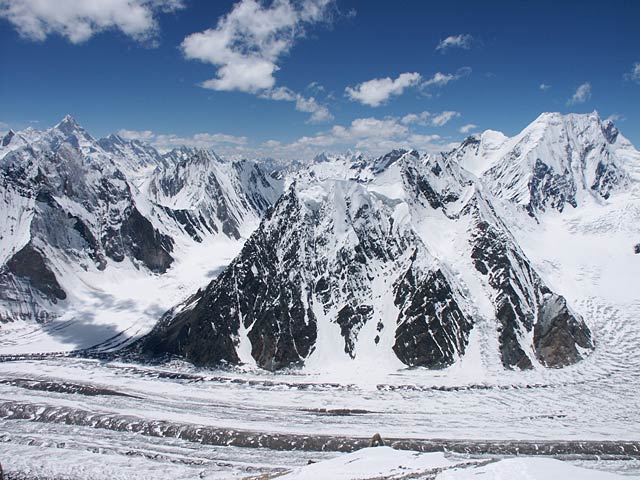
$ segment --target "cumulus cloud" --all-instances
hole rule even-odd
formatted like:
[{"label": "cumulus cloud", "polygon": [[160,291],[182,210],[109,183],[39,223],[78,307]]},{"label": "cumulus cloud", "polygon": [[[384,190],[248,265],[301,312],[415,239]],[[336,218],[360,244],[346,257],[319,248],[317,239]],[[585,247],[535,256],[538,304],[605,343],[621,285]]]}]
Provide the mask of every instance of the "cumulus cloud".
[{"label": "cumulus cloud", "polygon": [[348,97],[352,100],[357,101],[365,105],[376,107],[386,102],[392,96],[401,95],[405,89],[416,85],[421,81],[422,77],[419,73],[413,72],[401,73],[397,78],[393,79],[389,77],[373,79],[359,84],[354,87],[347,87],[345,91]]},{"label": "cumulus cloud", "polygon": [[343,152],[349,149],[358,151],[371,155],[381,155],[395,148],[414,148],[422,152],[448,151],[455,145],[443,139],[440,135],[428,132],[418,131],[413,127],[432,124],[422,122],[441,115],[430,115],[427,111],[419,114],[410,114],[403,117],[387,117],[383,118],[369,117],[355,119],[348,125],[334,125],[331,129],[319,132],[314,135],[301,137],[293,142],[284,144],[274,140],[269,140],[255,149],[255,153],[261,152],[263,157],[277,157],[287,159],[310,159],[322,151]]},{"label": "cumulus cloud", "polygon": [[584,103],[591,98],[591,85],[588,81],[579,86],[571,98],[567,101],[567,105],[575,105]]},{"label": "cumulus cloud", "polygon": [[285,87],[279,87],[263,92],[260,97],[278,101],[287,101],[295,103],[295,109],[300,112],[311,113],[308,123],[319,123],[331,121],[334,118],[327,106],[321,104],[313,97],[306,97]]},{"label": "cumulus cloud", "polygon": [[624,77],[627,80],[636,82],[640,84],[640,63],[634,63],[632,67],[632,68],[631,72],[625,74]]},{"label": "cumulus cloud", "polygon": [[103,30],[118,29],[126,35],[138,41],[149,41],[157,35],[158,29],[157,15],[162,12],[171,12],[183,8],[183,0],[103,0],[99,1],[79,0],[58,0],[54,1],[32,0],[0,0],[0,16],[12,23],[21,36],[30,40],[43,41],[50,35],[55,34],[65,37],[71,42],[76,44],[84,42]]},{"label": "cumulus cloud", "polygon": [[470,123],[471,124],[466,124],[460,127],[459,130],[460,133],[467,134],[473,130],[477,128],[477,125]]},{"label": "cumulus cloud", "polygon": [[432,76],[425,79],[420,73],[414,72],[401,73],[397,78],[393,79],[389,77],[373,79],[359,84],[354,87],[347,87],[345,91],[348,97],[352,100],[374,107],[380,106],[389,100],[393,96],[401,95],[408,88],[417,86],[424,91],[432,87],[442,87],[454,81],[470,75],[472,71],[470,67],[462,67],[454,73],[447,73],[437,72]]},{"label": "cumulus cloud", "polygon": [[439,113],[433,114],[427,111],[424,111],[420,113],[411,113],[404,116],[400,119],[400,122],[405,125],[409,125],[414,124],[424,126],[430,126],[441,127],[453,119],[462,115],[458,112],[454,111],[443,111]]},{"label": "cumulus cloud", "polygon": [[[260,144],[254,144],[245,137],[222,134],[201,133],[190,136],[183,136],[168,134],[156,134],[149,130],[141,131],[123,130],[118,133],[124,137],[141,139],[153,145],[162,152],[181,145],[204,148],[211,148],[228,159],[249,158],[253,159],[268,158],[295,161],[310,159],[323,152],[343,153],[348,150],[355,150],[371,156],[384,154],[395,148],[414,148],[422,152],[450,151],[457,143],[432,132],[424,131],[424,127],[436,126],[432,119],[441,124],[445,117],[458,116],[458,113],[445,111],[438,114],[430,114],[426,112],[400,117],[391,116],[382,118],[372,117],[357,118],[347,124],[333,126],[311,135],[303,136],[291,142],[270,139]],[[288,92],[284,90],[278,92],[284,97]],[[415,121],[411,115],[419,119]]]},{"label": "cumulus cloud", "polygon": [[539,86],[539,89],[542,91],[546,91],[550,89],[551,87],[551,85],[543,83],[542,82]]},{"label": "cumulus cloud", "polygon": [[166,151],[180,146],[184,146],[200,148],[213,148],[232,145],[237,146],[246,145],[248,141],[247,137],[241,136],[236,136],[220,133],[197,133],[191,136],[181,136],[174,134],[157,134],[152,131],[148,130],[139,131],[123,129],[118,131],[118,135],[127,140],[139,140],[150,144],[161,151]]},{"label": "cumulus cloud", "polygon": [[435,50],[444,53],[452,48],[458,48],[467,50],[471,48],[474,38],[469,34],[461,34],[457,35],[449,36],[438,43]]},{"label": "cumulus cloud", "polygon": [[278,63],[281,57],[289,52],[295,41],[303,35],[306,26],[327,20],[328,8],[333,0],[303,0],[295,2],[288,0],[276,0],[267,6],[256,0],[240,0],[229,13],[219,19],[216,28],[209,29],[189,35],[182,41],[181,48],[186,58],[197,60],[214,65],[217,69],[216,76],[202,83],[204,88],[222,91],[237,90],[250,93],[254,93],[273,88],[276,82],[274,74],[278,69]]}]

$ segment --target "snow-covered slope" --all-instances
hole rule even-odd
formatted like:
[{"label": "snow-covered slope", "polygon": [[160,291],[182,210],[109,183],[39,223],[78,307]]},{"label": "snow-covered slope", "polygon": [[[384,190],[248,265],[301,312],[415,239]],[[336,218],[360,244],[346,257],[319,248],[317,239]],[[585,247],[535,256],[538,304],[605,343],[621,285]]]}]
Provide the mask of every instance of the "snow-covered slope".
[{"label": "snow-covered slope", "polygon": [[[185,149],[160,155],[153,147],[113,135],[96,141],[72,117],[68,116],[47,131],[8,132],[0,149],[0,209],[3,221],[0,230],[0,297],[1,341],[7,351],[85,348],[118,337],[110,346],[123,343],[151,328],[162,312],[181,299],[180,292],[206,283],[213,270],[223,265],[257,224],[262,213],[280,194],[280,183],[269,178],[255,165],[248,162],[227,163],[207,152]],[[170,192],[157,187],[165,179],[179,178],[184,182]],[[190,257],[205,248],[213,249],[205,256],[206,264],[201,266]],[[215,191],[193,189],[196,181],[219,187]],[[207,219],[207,228],[189,227],[192,219]],[[204,155],[210,160],[203,165],[199,162]],[[176,202],[172,195],[183,196]],[[190,188],[193,195],[183,194]],[[164,289],[173,289],[169,296]]]},{"label": "snow-covered slope", "polygon": [[171,223],[166,217],[176,222],[184,232],[200,243],[204,237],[221,233],[232,238],[239,239],[242,235],[240,230],[244,224],[258,222],[267,208],[275,202],[282,192],[282,183],[269,177],[254,163],[246,160],[234,162],[225,162],[210,151],[183,148],[169,153],[164,158],[172,158],[166,167],[156,169],[146,187],[149,201],[156,207],[156,213],[163,224]]},{"label": "snow-covered slope", "polygon": [[510,368],[528,369],[536,365],[559,367],[580,361],[593,347],[590,330],[559,293],[553,291],[539,275],[493,207],[490,193],[449,155],[421,156],[415,151],[397,151],[361,165],[345,159],[317,163],[296,175],[288,192],[274,207],[228,269],[215,281],[166,316],[141,347],[150,354],[175,353],[199,364],[214,365],[221,361],[253,363],[270,370],[303,363],[310,369],[347,364],[347,368],[396,369],[402,365],[444,368],[463,358],[472,334],[476,351],[482,347],[493,353],[493,363]]},{"label": "snow-covered slope", "polygon": [[525,208],[531,216],[537,216],[549,209],[561,211],[568,206],[575,207],[608,199],[611,195],[626,189],[633,183],[640,181],[640,155],[627,139],[622,136],[611,120],[603,121],[596,112],[587,115],[548,113],[543,113],[519,134],[510,139],[497,132],[487,131],[478,137],[470,137],[452,154],[460,164],[482,178],[483,182],[497,197],[508,200]]},{"label": "snow-covered slope", "polygon": [[[307,370],[393,371],[406,366],[491,370],[563,367],[590,357],[603,326],[596,313],[604,304],[635,311],[632,280],[639,271],[633,247],[640,242],[640,153],[608,122],[591,115],[544,114],[512,139],[492,130],[468,139],[450,153],[422,155],[415,151],[397,150],[370,160],[360,154],[322,155],[298,168],[281,171],[277,181],[251,161],[228,162],[210,151],[181,148],[162,155],[150,146],[113,135],[97,142],[69,116],[47,131],[9,132],[0,148],[2,224],[0,228],[0,314],[4,320],[23,320],[0,327],[2,353],[87,348],[117,348],[149,331],[165,311],[169,310],[141,346],[148,354],[178,353],[197,364],[240,363],[271,369],[303,364]],[[607,278],[596,282],[596,270]]]}]

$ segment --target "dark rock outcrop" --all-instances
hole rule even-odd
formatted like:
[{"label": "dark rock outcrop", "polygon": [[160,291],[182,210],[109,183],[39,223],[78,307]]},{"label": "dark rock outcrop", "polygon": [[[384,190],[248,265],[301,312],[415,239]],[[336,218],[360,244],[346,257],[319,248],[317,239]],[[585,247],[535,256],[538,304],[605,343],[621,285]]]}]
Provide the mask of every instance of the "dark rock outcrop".
[{"label": "dark rock outcrop", "polygon": [[593,349],[594,347],[591,337],[591,333],[581,320],[577,319],[568,308],[564,297],[549,293],[546,293],[540,305],[537,321],[534,330],[534,344],[538,360],[547,367],[562,367],[573,364],[582,359],[577,347],[584,349]]},{"label": "dark rock outcrop", "polygon": [[413,270],[409,269],[397,285],[395,302],[400,311],[393,349],[398,358],[408,366],[422,366],[435,369],[447,367],[464,354],[472,326],[472,322],[458,305],[449,283],[441,271],[431,272],[425,279],[416,279]]},{"label": "dark rock outcrop", "polygon": [[[188,301],[188,306],[177,313],[168,313],[153,332],[143,340],[142,351],[152,354],[170,353],[180,355],[198,365],[216,365],[221,362],[238,363],[240,359],[237,353],[241,323],[251,342],[251,353],[258,365],[271,371],[299,363],[310,353],[316,338],[316,322],[313,312],[309,307],[311,291],[300,277],[301,234],[295,231],[290,235],[282,235],[289,225],[297,225],[301,220],[300,203],[291,191],[278,204],[264,222],[278,222],[277,228],[267,229],[263,223],[247,242],[240,254],[225,271],[204,290]],[[274,218],[273,211],[278,211],[281,216]]]},{"label": "dark rock outcrop", "polygon": [[530,196],[530,200],[526,207],[530,215],[535,218],[535,211],[540,211],[544,212],[547,207],[555,209],[562,212],[566,204],[577,207],[576,196],[577,188],[569,171],[556,172],[541,160],[537,159],[528,185]]},{"label": "dark rock outcrop", "polygon": [[170,253],[173,249],[173,240],[167,235],[161,233],[156,230],[148,219],[143,216],[134,205],[127,213],[125,219],[122,223],[119,230],[119,237],[111,239],[111,245],[118,245],[118,238],[121,242],[118,246],[121,250],[125,250],[134,258],[140,261],[150,270],[157,273],[164,273],[169,268],[173,261]]},{"label": "dark rock outcrop", "polygon": [[39,291],[55,304],[57,300],[62,300],[66,299],[67,295],[58,282],[55,275],[46,264],[42,254],[30,244],[28,244],[10,258],[6,265],[7,271],[18,277],[27,280],[31,286]]}]

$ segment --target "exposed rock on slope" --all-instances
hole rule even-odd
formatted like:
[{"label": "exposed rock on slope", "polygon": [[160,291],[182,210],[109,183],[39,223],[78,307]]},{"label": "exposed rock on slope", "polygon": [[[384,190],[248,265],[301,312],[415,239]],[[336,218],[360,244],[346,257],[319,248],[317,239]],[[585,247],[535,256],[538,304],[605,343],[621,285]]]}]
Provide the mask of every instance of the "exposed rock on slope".
[{"label": "exposed rock on slope", "polygon": [[[255,361],[259,366],[272,370],[341,354],[354,360],[392,356],[408,366],[446,367],[464,355],[477,314],[468,284],[481,284],[482,291],[474,291],[492,304],[500,357],[504,367],[526,369],[538,364],[555,367],[574,363],[593,347],[590,332],[582,319],[567,308],[550,308],[567,302],[546,286],[496,212],[480,184],[457,164],[453,155],[418,156],[415,152],[395,152],[365,166],[336,165],[337,178],[331,180],[326,161],[310,167],[269,213],[232,265],[203,291],[167,315],[142,345],[142,350],[154,354],[170,351],[198,364],[213,365],[222,360],[234,363]],[[455,232],[464,257],[450,258],[439,238],[438,228]],[[334,343],[341,338],[344,353],[336,352]]]}]

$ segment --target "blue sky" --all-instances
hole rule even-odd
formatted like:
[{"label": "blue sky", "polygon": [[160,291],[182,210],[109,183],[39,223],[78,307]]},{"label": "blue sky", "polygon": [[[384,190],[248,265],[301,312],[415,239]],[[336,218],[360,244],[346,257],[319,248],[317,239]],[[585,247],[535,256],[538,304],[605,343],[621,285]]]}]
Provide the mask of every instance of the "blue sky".
[{"label": "blue sky", "polygon": [[613,117],[623,134],[640,147],[640,2],[620,0],[607,3],[583,1],[459,1],[437,2],[406,0],[400,2],[339,0],[217,1],[175,0],[103,0],[93,7],[82,0],[0,0],[0,128],[49,127],[69,112],[95,137],[117,132],[167,148],[182,143],[210,147],[228,156],[306,157],[323,150],[340,151],[349,148],[379,153],[400,145],[422,149],[445,149],[469,134],[491,128],[513,136],[544,111],[587,112],[598,110],[602,118]]}]

